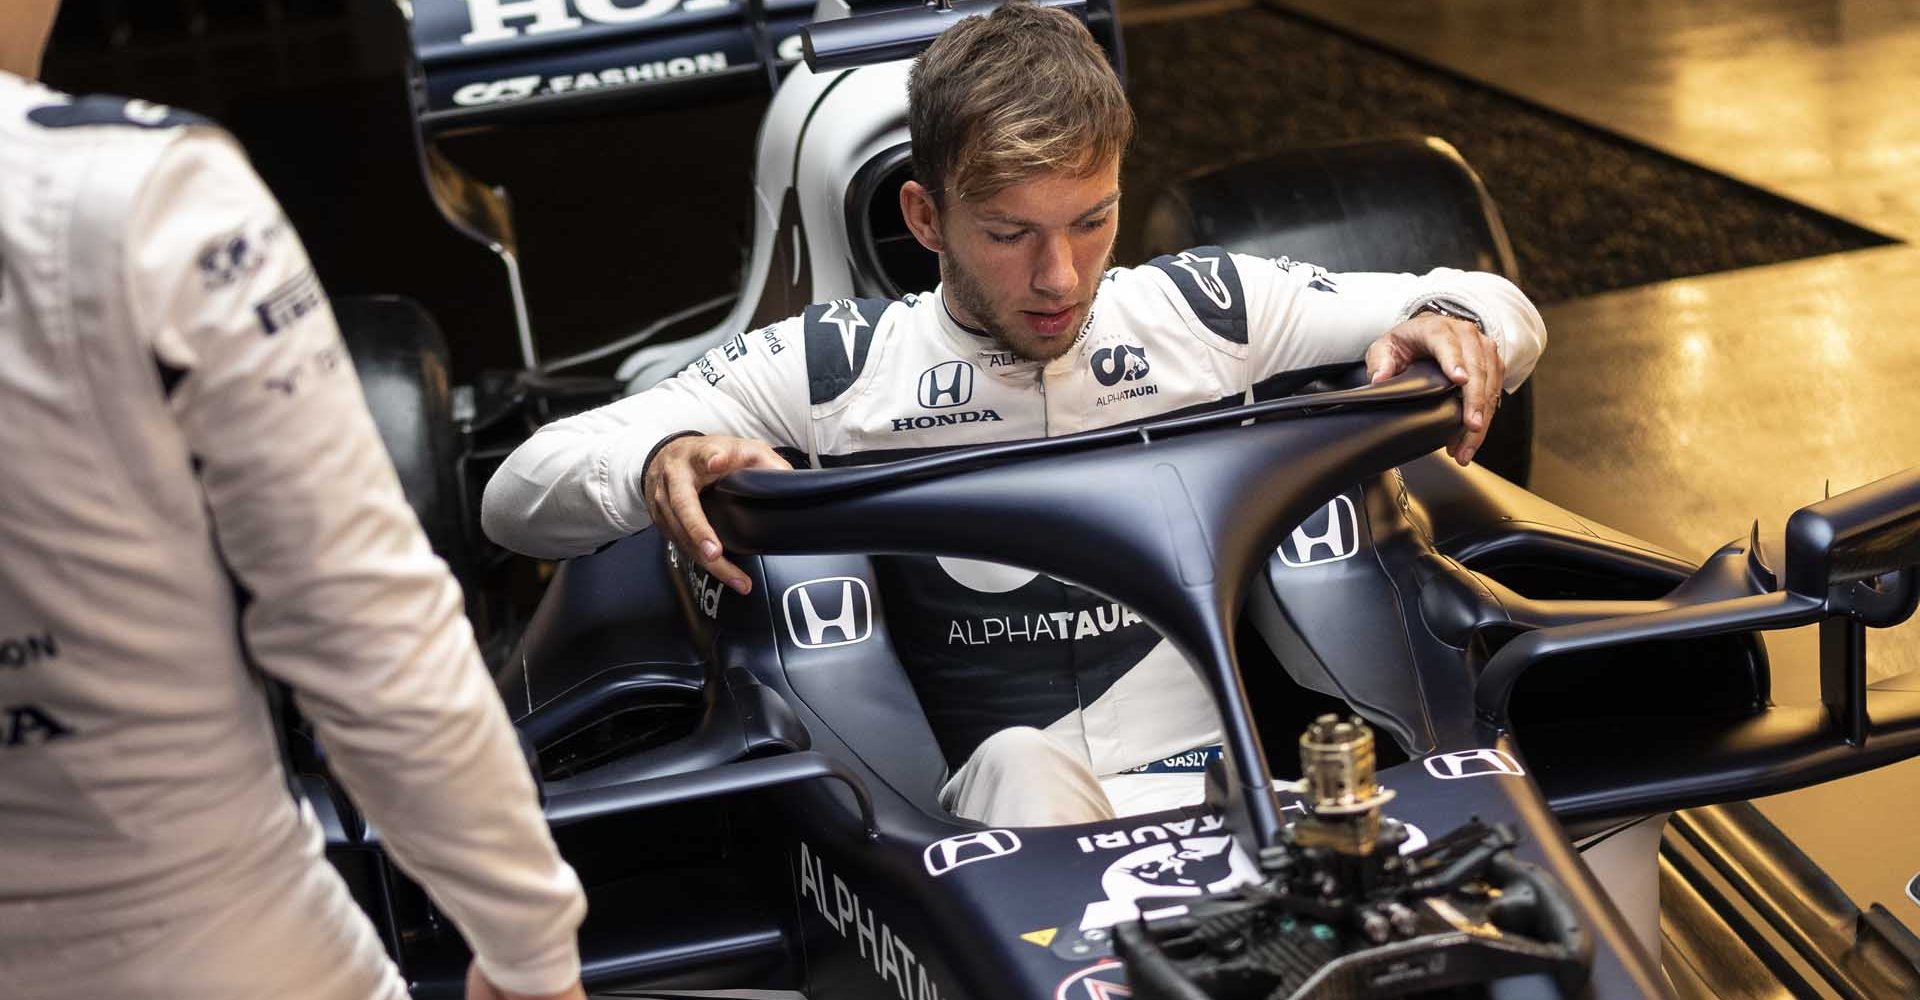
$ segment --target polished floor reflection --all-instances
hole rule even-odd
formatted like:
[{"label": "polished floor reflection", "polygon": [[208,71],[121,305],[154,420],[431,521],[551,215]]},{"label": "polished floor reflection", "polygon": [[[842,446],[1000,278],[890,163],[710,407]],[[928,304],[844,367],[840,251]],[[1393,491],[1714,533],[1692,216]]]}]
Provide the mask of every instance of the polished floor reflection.
[{"label": "polished floor reflection", "polygon": [[1268,0],[1281,8],[1299,11],[1701,164],[1900,238],[1920,238],[1920,115],[1913,113],[1914,83],[1920,71],[1920,3],[1913,0],[1680,0],[1676,2],[1601,0]]},{"label": "polished floor reflection", "polygon": [[[1776,534],[1791,511],[1823,496],[1920,464],[1920,425],[1912,402],[1920,379],[1920,247],[1898,245],[1650,285],[1567,302],[1545,310],[1553,342],[1535,377],[1539,396],[1535,490],[1563,505],[1696,558],[1743,534],[1755,519]],[[1268,0],[1511,93],[1904,240],[1920,240],[1920,5],[1903,0],[1685,0],[1655,3],[1590,0]],[[1920,852],[1910,834],[1886,841],[1890,831],[1920,830],[1920,760],[1759,802],[1763,811],[1815,857],[1860,905],[1877,902],[1920,924],[1920,905],[1902,890],[1920,869]],[[1772,636],[1776,701],[1807,703],[1818,699],[1811,631]],[[1910,623],[1870,638],[1870,673],[1877,682],[1913,686],[1920,670],[1920,624]]]}]

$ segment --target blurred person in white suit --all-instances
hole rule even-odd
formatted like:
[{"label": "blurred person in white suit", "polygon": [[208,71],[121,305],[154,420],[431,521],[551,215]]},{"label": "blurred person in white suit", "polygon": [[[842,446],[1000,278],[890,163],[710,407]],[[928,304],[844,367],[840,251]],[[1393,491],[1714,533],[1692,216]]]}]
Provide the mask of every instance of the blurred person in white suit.
[{"label": "blurred person in white suit", "polygon": [[232,138],[199,118],[135,100],[69,97],[34,83],[58,0],[0,0],[0,490],[0,995],[14,1000],[60,997],[402,999],[408,990],[331,865],[311,810],[290,795],[256,670],[284,682],[315,727],[332,767],[402,869],[418,880],[474,947],[468,998],[581,997],[576,932],[586,908],[578,877],[557,853],[511,724],[479,657],[457,584],[427,543],[374,428],[331,312],[298,238]]}]

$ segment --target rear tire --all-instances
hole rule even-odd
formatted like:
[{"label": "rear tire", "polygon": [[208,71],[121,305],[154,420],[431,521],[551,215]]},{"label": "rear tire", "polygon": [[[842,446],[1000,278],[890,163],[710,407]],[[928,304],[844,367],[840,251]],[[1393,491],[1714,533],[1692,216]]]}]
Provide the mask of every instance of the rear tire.
[{"label": "rear tire", "polygon": [[356,368],[371,414],[392,460],[404,492],[435,552],[442,557],[465,587],[471,567],[469,521],[460,476],[460,434],[453,418],[446,340],[428,312],[416,301],[396,296],[344,296],[332,301],[335,316]]},{"label": "rear tire", "polygon": [[[1171,184],[1149,209],[1143,240],[1150,257],[1200,245],[1217,245],[1236,252],[1308,261],[1335,271],[1424,272],[1438,266],[1490,272],[1518,279],[1512,250],[1496,208],[1477,176],[1451,145],[1434,137],[1385,140],[1294,150],[1193,175]],[[1529,383],[1506,399],[1475,461],[1523,487],[1530,476],[1534,396]]]}]

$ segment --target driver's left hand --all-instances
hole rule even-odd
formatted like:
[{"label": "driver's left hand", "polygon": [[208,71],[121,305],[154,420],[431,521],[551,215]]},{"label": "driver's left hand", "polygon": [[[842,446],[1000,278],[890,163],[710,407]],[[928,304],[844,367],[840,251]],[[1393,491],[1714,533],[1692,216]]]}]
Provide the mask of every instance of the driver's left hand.
[{"label": "driver's left hand", "polygon": [[1430,312],[1418,314],[1391,329],[1370,345],[1364,356],[1371,382],[1378,382],[1399,374],[1418,358],[1432,358],[1455,383],[1462,386],[1463,429],[1447,450],[1460,466],[1469,464],[1485,437],[1503,390],[1506,367],[1494,341],[1470,321]]}]

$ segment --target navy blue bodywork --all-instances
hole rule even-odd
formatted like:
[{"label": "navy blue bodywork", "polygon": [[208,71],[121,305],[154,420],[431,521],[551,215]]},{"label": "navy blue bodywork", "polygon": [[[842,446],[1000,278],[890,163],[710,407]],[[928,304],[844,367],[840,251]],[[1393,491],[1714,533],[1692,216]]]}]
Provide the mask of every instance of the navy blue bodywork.
[{"label": "navy blue bodywork", "polygon": [[[1563,827],[1772,792],[1911,755],[1920,744],[1920,694],[1873,690],[1868,730],[1855,740],[1845,660],[1835,670],[1833,704],[1810,710],[1770,705],[1766,655],[1754,632],[1785,614],[1847,626],[1901,620],[1914,609],[1920,474],[1894,478],[1803,511],[1779,573],[1750,539],[1729,545],[1700,568],[1566,513],[1481,470],[1456,468],[1434,452],[1457,424],[1457,395],[1426,370],[1393,382],[1063,438],[971,448],[881,466],[731,476],[708,503],[716,528],[755,583],[744,598],[678,561],[650,530],[562,566],[522,645],[500,676],[502,692],[537,760],[555,836],[589,888],[592,910],[581,936],[590,989],[786,989],[818,997],[1102,997],[1125,979],[1104,929],[1140,895],[1223,889],[1302,807],[1270,783],[1287,777],[1298,726],[1331,697],[1366,716],[1384,736],[1381,783],[1398,793],[1387,812],[1434,838],[1476,817],[1520,830],[1519,855],[1559,880],[1595,947],[1586,997],[1660,996],[1659,977],[1574,853]],[[888,636],[889,609],[867,553],[938,553],[1017,563],[1088,585],[1135,610],[1190,656],[1221,706],[1227,754],[1209,773],[1207,806],[1081,826],[989,831],[945,813],[935,799],[947,766]],[[370,905],[419,995],[454,995],[465,954],[414,892],[379,867]],[[335,859],[364,876],[378,836],[330,813]],[[1174,850],[1194,859],[1185,883],[1142,882]],[[1649,749],[1629,763],[1595,752],[1603,732]],[[1501,983],[1489,996],[1562,996],[1545,980]]]}]

